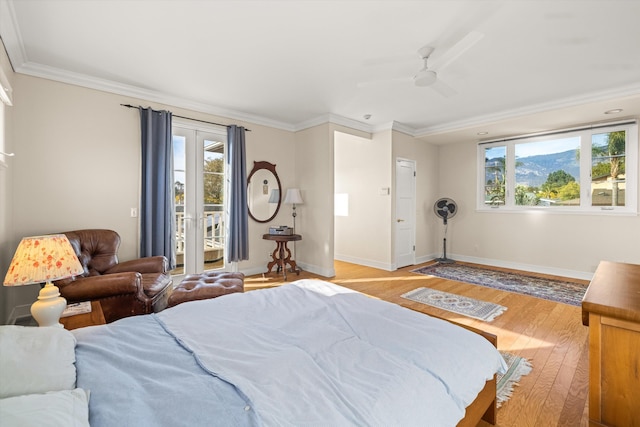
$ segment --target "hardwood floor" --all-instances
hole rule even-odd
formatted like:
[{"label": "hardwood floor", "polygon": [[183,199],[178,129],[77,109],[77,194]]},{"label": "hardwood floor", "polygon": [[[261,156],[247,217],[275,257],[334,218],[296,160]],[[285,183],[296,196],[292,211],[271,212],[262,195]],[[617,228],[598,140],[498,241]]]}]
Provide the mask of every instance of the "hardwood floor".
[{"label": "hardwood floor", "polygon": [[[320,278],[412,309],[484,330],[498,336],[498,349],[511,352],[528,359],[533,365],[533,371],[523,378],[515,389],[513,396],[498,409],[497,427],[513,427],[588,426],[588,328],[581,323],[581,308],[508,292],[417,274],[410,271],[423,265],[407,267],[392,272],[336,261],[336,276],[328,279],[304,272],[299,275],[288,274],[287,282],[305,278]],[[469,318],[404,299],[399,296],[418,287],[427,287],[505,305],[509,309],[490,323]],[[272,273],[264,277],[260,275],[246,277],[245,290],[283,285],[282,275]],[[588,285],[587,281],[562,278],[568,280]],[[481,422],[478,427],[488,427],[489,423]],[[538,275],[542,277],[558,278],[553,276]]]}]

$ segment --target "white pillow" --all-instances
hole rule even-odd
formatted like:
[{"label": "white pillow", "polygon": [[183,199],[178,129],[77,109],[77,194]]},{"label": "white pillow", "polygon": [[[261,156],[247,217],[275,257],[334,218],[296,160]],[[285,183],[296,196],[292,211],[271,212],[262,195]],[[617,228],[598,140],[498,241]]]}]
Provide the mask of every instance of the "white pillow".
[{"label": "white pillow", "polygon": [[89,427],[88,410],[89,393],[78,388],[73,390],[58,391],[41,394],[34,394],[0,399],[0,418],[2,426],[38,427]]},{"label": "white pillow", "polygon": [[11,325],[0,326],[0,398],[59,390],[70,390],[75,388],[76,377],[75,362],[75,351],[76,339],[72,333],[62,328],[56,327],[30,327]]}]

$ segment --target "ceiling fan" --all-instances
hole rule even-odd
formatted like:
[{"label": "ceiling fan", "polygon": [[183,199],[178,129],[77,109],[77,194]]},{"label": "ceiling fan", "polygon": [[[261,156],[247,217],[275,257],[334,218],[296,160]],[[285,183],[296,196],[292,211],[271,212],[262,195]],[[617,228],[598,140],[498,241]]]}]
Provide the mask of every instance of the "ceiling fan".
[{"label": "ceiling fan", "polygon": [[[423,67],[414,75],[411,77],[385,80],[400,81],[412,81],[415,86],[420,87],[430,87],[444,96],[447,97],[454,95],[456,91],[445,83],[439,77],[438,72],[442,70],[460,56],[484,37],[484,34],[477,31],[471,31],[462,38],[446,51],[429,62],[431,56],[434,52],[438,53],[436,48],[430,45],[424,46],[418,50],[418,54],[424,63]],[[357,86],[361,87],[385,81],[378,81],[361,83]]]}]

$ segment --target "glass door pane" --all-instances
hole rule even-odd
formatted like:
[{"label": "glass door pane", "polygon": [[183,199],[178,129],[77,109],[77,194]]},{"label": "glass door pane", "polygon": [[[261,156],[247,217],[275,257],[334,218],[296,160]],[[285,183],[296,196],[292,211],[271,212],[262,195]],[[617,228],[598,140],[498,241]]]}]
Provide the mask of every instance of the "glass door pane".
[{"label": "glass door pane", "polygon": [[592,206],[625,206],[626,186],[626,132],[624,130],[597,134],[592,135],[592,159],[591,182]]},{"label": "glass door pane", "polygon": [[506,177],[506,171],[505,167],[506,155],[506,146],[495,146],[497,147],[485,148],[484,191],[484,203],[487,205],[496,206],[505,205]]},{"label": "glass door pane", "polygon": [[515,167],[516,171],[515,192],[516,205],[543,206],[555,207],[580,206],[580,169],[579,156],[581,144],[580,136],[565,138],[557,138],[526,143],[519,143],[515,145]]},{"label": "glass door pane", "polygon": [[175,200],[174,204],[176,227],[176,245],[175,249],[176,253],[176,268],[170,272],[173,275],[178,275],[184,273],[185,243],[186,236],[185,233],[185,192],[186,178],[185,174],[186,168],[185,160],[186,137],[182,135],[176,135],[174,131],[173,137],[174,183]]},{"label": "glass door pane", "polygon": [[225,177],[224,173],[224,151],[225,145],[221,135],[203,134],[200,139],[203,150],[203,172],[202,176],[203,188],[202,214],[203,222],[203,234],[202,249],[204,253],[202,271],[224,268],[225,230],[224,189]]}]

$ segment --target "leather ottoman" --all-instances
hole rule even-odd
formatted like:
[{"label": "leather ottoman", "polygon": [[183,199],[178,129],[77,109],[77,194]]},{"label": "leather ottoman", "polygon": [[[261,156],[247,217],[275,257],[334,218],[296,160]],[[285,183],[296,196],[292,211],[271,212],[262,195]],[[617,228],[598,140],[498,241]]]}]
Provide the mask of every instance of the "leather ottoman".
[{"label": "leather ottoman", "polygon": [[168,308],[185,302],[213,298],[232,293],[244,291],[244,274],[237,272],[205,272],[207,273],[189,275],[185,277],[177,287],[175,287],[168,300]]}]

